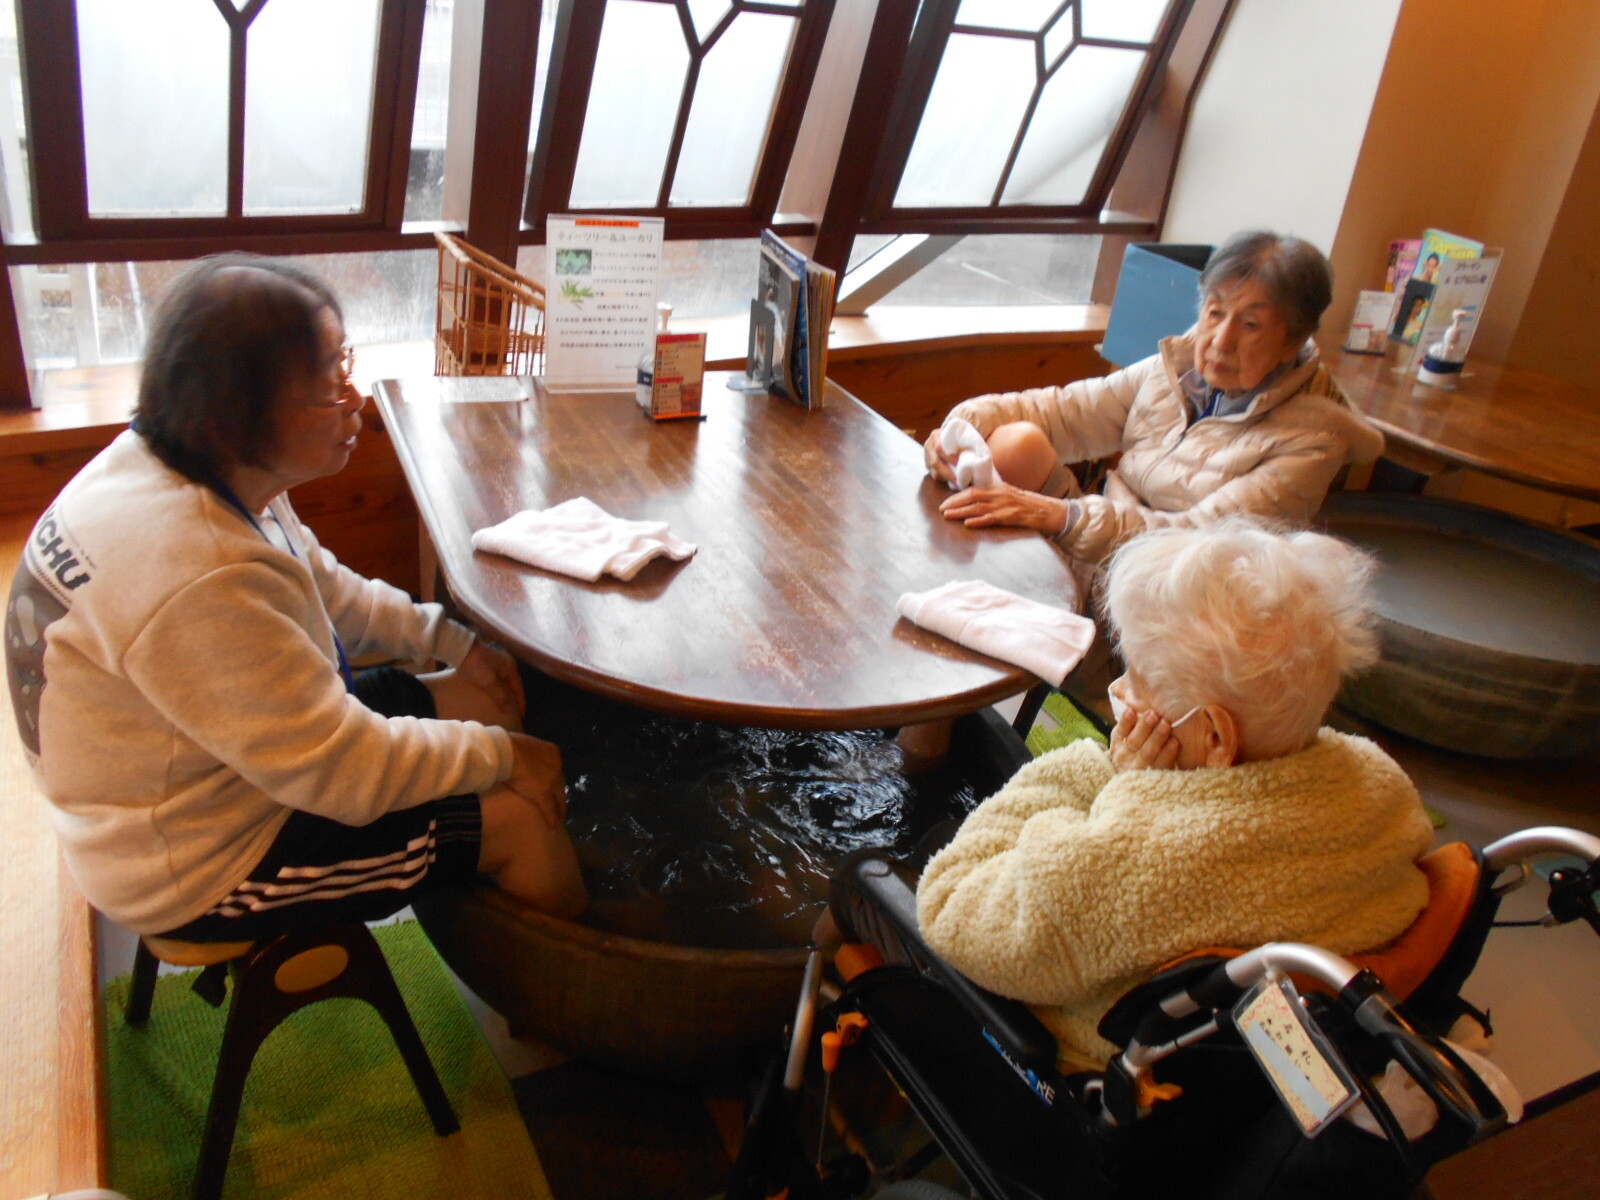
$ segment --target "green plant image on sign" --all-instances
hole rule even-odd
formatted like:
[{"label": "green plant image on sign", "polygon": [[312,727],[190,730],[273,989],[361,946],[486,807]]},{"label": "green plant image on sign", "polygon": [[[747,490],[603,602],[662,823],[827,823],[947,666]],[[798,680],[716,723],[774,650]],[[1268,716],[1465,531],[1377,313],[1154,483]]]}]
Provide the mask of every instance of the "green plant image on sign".
[{"label": "green plant image on sign", "polygon": [[559,275],[590,274],[592,270],[592,249],[561,249],[556,251],[555,266],[555,273]]},{"label": "green plant image on sign", "polygon": [[582,308],[584,300],[592,298],[594,294],[591,289],[568,280],[562,283],[560,294],[563,300],[571,304],[575,307]]}]

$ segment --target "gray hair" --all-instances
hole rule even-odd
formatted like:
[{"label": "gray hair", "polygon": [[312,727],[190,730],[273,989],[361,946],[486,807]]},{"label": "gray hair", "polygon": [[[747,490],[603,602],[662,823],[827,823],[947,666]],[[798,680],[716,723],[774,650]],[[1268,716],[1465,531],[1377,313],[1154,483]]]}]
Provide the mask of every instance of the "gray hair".
[{"label": "gray hair", "polygon": [[1241,745],[1252,758],[1276,757],[1310,745],[1344,677],[1373,664],[1378,659],[1370,581],[1376,564],[1370,556],[1337,539],[1313,532],[1282,533],[1251,518],[1233,517],[1203,528],[1168,528],[1128,540],[1111,558],[1103,584],[1103,605],[1124,660],[1139,673],[1152,703],[1165,713],[1181,713],[1197,705],[1221,704],[1239,721]]},{"label": "gray hair", "polygon": [[1287,325],[1290,338],[1299,343],[1315,332],[1332,298],[1333,280],[1331,265],[1316,247],[1300,239],[1262,231],[1245,231],[1232,236],[1214,252],[1198,279],[1202,300],[1225,285],[1253,279],[1261,282]]}]

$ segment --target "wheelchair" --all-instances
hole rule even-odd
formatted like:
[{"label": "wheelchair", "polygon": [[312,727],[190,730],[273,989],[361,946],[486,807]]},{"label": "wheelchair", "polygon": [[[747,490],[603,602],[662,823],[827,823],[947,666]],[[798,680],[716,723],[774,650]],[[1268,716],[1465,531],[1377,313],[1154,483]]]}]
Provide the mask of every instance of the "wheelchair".
[{"label": "wheelchair", "polygon": [[[1345,957],[1293,942],[1198,951],[1166,966],[1122,997],[1100,1022],[1100,1034],[1121,1050],[1103,1071],[1061,1073],[1055,1039],[1026,1005],[990,994],[939,959],[918,933],[913,885],[901,865],[877,851],[857,851],[834,873],[829,909],[846,942],[831,955],[812,952],[785,1048],[774,1056],[750,1107],[745,1139],[725,1192],[726,1200],[834,1200],[867,1192],[886,1197],[963,1196],[915,1177],[935,1158],[946,1156],[971,1192],[988,1200],[1184,1196],[1184,1200],[1411,1196],[1431,1165],[1501,1130],[1508,1121],[1505,1105],[1445,1036],[1464,1014],[1490,1025],[1461,995],[1507,893],[1538,879],[1549,887],[1545,926],[1584,920],[1599,934],[1600,838],[1576,830],[1543,826],[1508,836],[1478,851],[1461,842],[1439,847],[1419,862],[1429,877],[1430,902],[1410,928],[1380,953]],[[844,1047],[858,1042],[903,1096],[933,1140],[889,1168],[867,1161],[858,1137],[823,1167],[831,1082]],[[1262,1040],[1252,1001],[1269,988],[1286,997],[1351,1095],[1316,1121],[1297,1120],[1288,1094],[1305,1085]],[[1439,1114],[1428,1132],[1409,1138],[1376,1081],[1392,1064],[1415,1082]],[[801,1135],[807,1069],[820,1058],[826,1079],[818,1139]],[[1369,1133],[1338,1113],[1358,1101],[1367,1107]],[[1553,853],[1564,857],[1541,876],[1531,863]]]}]

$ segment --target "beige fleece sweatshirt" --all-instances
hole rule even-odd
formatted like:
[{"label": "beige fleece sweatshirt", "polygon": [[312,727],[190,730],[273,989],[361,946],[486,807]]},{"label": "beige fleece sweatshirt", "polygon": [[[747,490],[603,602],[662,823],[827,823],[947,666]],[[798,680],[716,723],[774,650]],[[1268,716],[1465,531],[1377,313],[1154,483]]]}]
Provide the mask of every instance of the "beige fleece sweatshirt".
[{"label": "beige fleece sweatshirt", "polygon": [[929,943],[961,971],[992,991],[1030,1003],[1059,1037],[1068,1063],[1105,1062],[1113,1050],[1095,1031],[1099,1020],[1119,996],[1169,959],[1201,946],[1249,947],[1271,940],[1305,941],[1342,954],[1378,947],[1402,933],[1427,903],[1427,882],[1415,861],[1430,845],[1433,830],[1416,790],[1396,763],[1370,741],[1324,729],[1311,747],[1289,756],[1224,768],[1115,772],[1105,748],[1082,740],[1035,760],[968,817],[953,841],[930,861],[918,888],[919,921]]},{"label": "beige fleece sweatshirt", "polygon": [[245,877],[296,808],[354,825],[443,796],[484,790],[510,775],[513,751],[506,732],[477,724],[379,716],[350,696],[337,670],[333,628],[353,658],[369,654],[459,664],[474,643],[471,632],[387,584],[363,578],[334,561],[281,497],[269,509],[295,552],[276,547],[223,499],[162,465],[137,434],[127,431],[70,481],[31,535],[12,593],[6,625],[14,704],[72,874],[91,904],[136,932],[159,932],[197,918]]}]

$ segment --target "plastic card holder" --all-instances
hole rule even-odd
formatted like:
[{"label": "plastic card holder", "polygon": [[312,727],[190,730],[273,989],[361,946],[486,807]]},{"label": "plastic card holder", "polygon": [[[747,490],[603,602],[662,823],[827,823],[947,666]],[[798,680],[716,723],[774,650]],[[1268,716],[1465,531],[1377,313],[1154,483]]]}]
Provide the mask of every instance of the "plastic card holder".
[{"label": "plastic card holder", "polygon": [[1278,1094],[1307,1137],[1314,1137],[1333,1122],[1359,1097],[1350,1072],[1332,1043],[1306,1012],[1304,1003],[1288,977],[1271,971],[1238,1001],[1231,1016],[1243,1039]]}]

